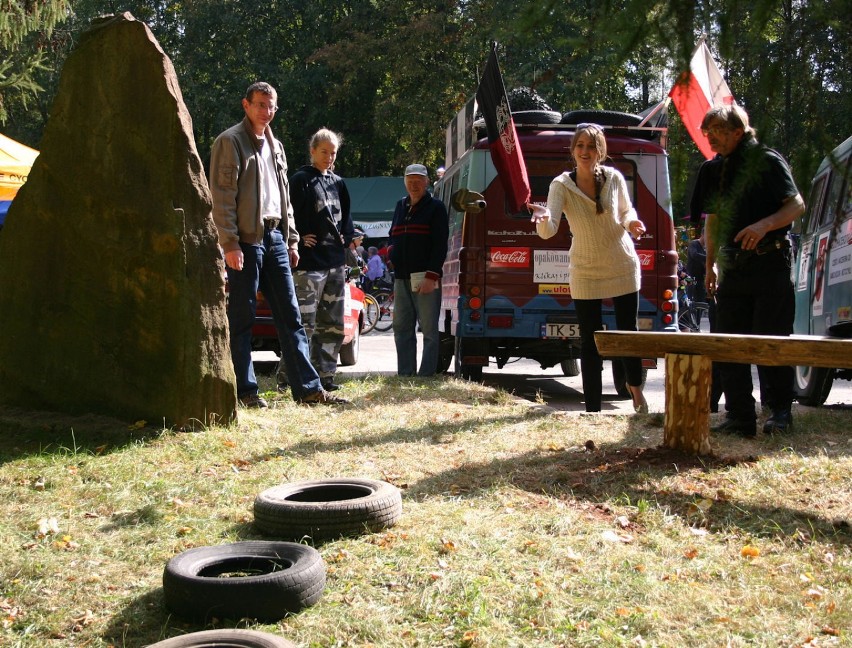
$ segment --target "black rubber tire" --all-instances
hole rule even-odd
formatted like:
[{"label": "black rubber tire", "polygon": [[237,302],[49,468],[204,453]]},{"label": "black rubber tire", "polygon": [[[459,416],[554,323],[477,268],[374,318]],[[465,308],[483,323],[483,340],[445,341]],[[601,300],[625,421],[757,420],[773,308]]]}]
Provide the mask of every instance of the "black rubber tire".
[{"label": "black rubber tire", "polygon": [[400,490],[385,481],[357,478],[339,478],[305,481],[275,486],[260,493],[254,500],[254,522],[257,529],[266,535],[299,540],[308,537],[316,541],[337,538],[343,536],[377,531],[395,525],[402,514],[402,500]]},{"label": "black rubber tire", "polygon": [[[626,376],[622,363],[615,360],[611,362],[613,382],[617,395],[623,399],[632,399],[632,395],[627,387]],[[647,378],[647,369],[643,367],[641,386],[644,388]]]},{"label": "black rubber tire", "polygon": [[580,371],[579,364],[579,360],[575,358],[569,358],[561,361],[560,366],[564,376],[569,377],[575,377],[579,375]]},{"label": "black rubber tire", "polygon": [[206,623],[213,618],[252,618],[266,622],[276,621],[287,615],[296,613],[318,602],[325,587],[326,571],[325,565],[318,551],[311,547],[289,542],[248,541],[216,546],[194,548],[177,555],[167,563],[163,576],[163,589],[166,606],[176,615]]},{"label": "black rubber tire", "polygon": [[565,113],[561,118],[559,123],[564,124],[575,125],[581,123],[592,123],[604,126],[637,126],[642,120],[641,116],[630,113],[606,110],[574,110]]},{"label": "black rubber tire", "polygon": [[818,407],[824,404],[828,397],[833,384],[834,370],[829,368],[795,366],[794,371],[795,375],[794,386],[797,401],[805,406]]},{"label": "black rubber tire", "polygon": [[342,366],[352,366],[357,364],[360,351],[361,321],[359,321],[357,325],[352,338],[350,342],[341,346],[339,353],[339,361]]},{"label": "black rubber tire", "polygon": [[520,111],[512,112],[512,119],[515,124],[559,124],[562,116],[559,112],[543,110],[524,110]]},{"label": "black rubber tire", "polygon": [[278,636],[264,632],[240,629],[220,629],[196,632],[167,639],[148,646],[146,648],[297,648],[297,644]]},{"label": "black rubber tire", "polygon": [[464,339],[456,335],[455,340],[454,367],[454,374],[456,378],[473,382],[482,382],[483,370],[483,366],[479,365],[462,364],[461,359],[464,354]]}]

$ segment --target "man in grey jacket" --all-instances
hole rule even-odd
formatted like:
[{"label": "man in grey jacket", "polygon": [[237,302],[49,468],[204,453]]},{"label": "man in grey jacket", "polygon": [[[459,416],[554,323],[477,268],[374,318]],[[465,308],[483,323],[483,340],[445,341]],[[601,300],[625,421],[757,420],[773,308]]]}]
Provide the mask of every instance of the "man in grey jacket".
[{"label": "man in grey jacket", "polygon": [[304,404],[347,404],[346,400],[331,395],[322,388],[320,379],[309,358],[309,344],[301,321],[291,270],[299,261],[297,247],[299,238],[289,200],[286,159],[282,144],[273,135],[269,125],[277,111],[277,92],[269,83],[258,82],[250,85],[242,102],[246,118],[218,136],[212,148],[209,180],[213,201],[213,216],[224,255],[229,285],[228,312],[231,354],[236,376],[238,398],[245,408],[264,408],[269,406],[260,395],[251,357],[251,339],[257,304],[256,295],[259,287],[269,303],[281,346],[281,357],[286,369],[294,400]]}]

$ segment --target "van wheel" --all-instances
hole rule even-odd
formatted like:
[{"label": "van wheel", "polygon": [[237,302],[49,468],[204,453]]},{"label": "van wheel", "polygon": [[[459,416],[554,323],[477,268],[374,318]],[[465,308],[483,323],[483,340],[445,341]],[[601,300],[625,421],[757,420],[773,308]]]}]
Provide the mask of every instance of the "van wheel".
[{"label": "van wheel", "polygon": [[512,112],[512,118],[515,124],[560,124],[561,114],[555,111],[541,110],[523,110]]},{"label": "van wheel", "polygon": [[209,648],[215,646],[238,648],[296,648],[296,644],[285,639],[269,633],[242,629],[222,629],[196,632],[167,639],[148,646],[148,648]]},{"label": "van wheel", "polygon": [[361,326],[359,321],[356,325],[351,341],[347,344],[341,346],[339,353],[340,364],[344,366],[352,366],[357,363],[360,349],[360,330]]},{"label": "van wheel", "polygon": [[[611,363],[612,367],[612,376],[615,389],[618,396],[623,399],[632,399],[632,395],[629,390],[626,381],[626,374],[622,363],[614,359]],[[643,367],[641,385],[644,388],[647,378],[647,369]]]},{"label": "van wheel", "polygon": [[475,382],[482,382],[483,367],[479,365],[462,364],[461,359],[465,351],[464,348],[465,343],[460,336],[456,336],[455,341],[454,368],[455,377],[464,380]]},{"label": "van wheel", "polygon": [[573,377],[578,376],[580,372],[578,359],[574,358],[570,358],[562,361],[560,365],[564,376],[569,377]]},{"label": "van wheel", "polygon": [[333,539],[342,536],[376,531],[396,524],[402,513],[401,493],[396,487],[384,481],[358,478],[303,481],[276,486],[263,491],[255,498],[254,507],[255,526],[262,532],[272,536],[299,540],[307,536],[315,540]]},{"label": "van wheel", "polygon": [[246,541],[223,545],[194,548],[177,555],[167,563],[163,576],[163,591],[166,605],[175,615],[208,623],[213,617],[236,619],[251,618],[266,622],[276,621],[291,613],[296,613],[318,601],[325,587],[326,571],[325,565],[318,551],[312,547],[289,542]]},{"label": "van wheel", "polygon": [[603,110],[573,110],[565,113],[561,118],[560,123],[563,124],[574,125],[587,122],[600,125],[617,126],[635,126],[642,122],[642,117],[635,114],[615,111]]},{"label": "van wheel", "polygon": [[797,366],[794,368],[795,374],[795,391],[798,402],[807,406],[818,407],[825,403],[832,387],[834,374],[834,370],[829,368],[811,367],[803,367]]}]

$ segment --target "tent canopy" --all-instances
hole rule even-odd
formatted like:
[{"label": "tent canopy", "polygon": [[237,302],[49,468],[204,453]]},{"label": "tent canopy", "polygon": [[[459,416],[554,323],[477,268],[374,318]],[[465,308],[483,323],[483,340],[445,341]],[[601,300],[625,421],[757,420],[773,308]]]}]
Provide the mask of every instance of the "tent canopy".
[{"label": "tent canopy", "polygon": [[39,152],[0,134],[0,226],[3,225],[10,204],[19,189],[24,183]]},{"label": "tent canopy", "polygon": [[351,201],[351,213],[355,226],[363,230],[368,238],[383,238],[388,236],[396,203],[402,198],[406,196],[406,192],[403,177],[380,176],[364,178],[344,178]]}]

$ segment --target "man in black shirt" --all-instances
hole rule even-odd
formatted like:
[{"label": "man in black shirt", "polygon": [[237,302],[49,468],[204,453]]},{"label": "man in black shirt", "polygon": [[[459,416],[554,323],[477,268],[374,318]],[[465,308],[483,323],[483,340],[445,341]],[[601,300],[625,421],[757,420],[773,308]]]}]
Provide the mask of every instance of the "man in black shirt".
[{"label": "man in black shirt", "polygon": [[[794,291],[790,275],[791,257],[788,233],[792,222],[804,212],[804,203],[796,187],[788,165],[780,154],[758,143],[746,112],[736,104],[710,109],[702,122],[702,130],[718,157],[704,163],[699,173],[698,188],[701,210],[708,214],[706,227],[707,247],[705,286],[709,296],[715,295],[717,302],[716,329],[718,333],[785,335],[792,334],[794,314]],[[756,418],[750,364],[719,363],[728,417],[714,431],[750,436],[756,435]],[[792,426],[793,367],[761,367],[761,378],[766,378],[766,398],[772,413],[763,426],[764,433],[784,432]]]}]

